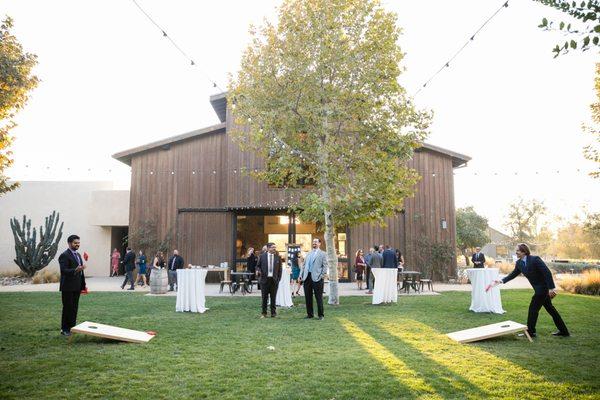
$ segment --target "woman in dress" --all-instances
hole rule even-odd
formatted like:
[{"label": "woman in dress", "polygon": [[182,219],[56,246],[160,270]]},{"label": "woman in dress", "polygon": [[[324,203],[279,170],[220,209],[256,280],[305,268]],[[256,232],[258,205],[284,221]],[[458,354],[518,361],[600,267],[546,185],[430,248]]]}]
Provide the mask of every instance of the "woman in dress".
[{"label": "woman in dress", "polygon": [[138,273],[136,283],[139,281],[142,287],[149,284],[148,283],[146,279],[146,256],[144,255],[142,250],[140,250],[139,253],[137,262],[138,266]]},{"label": "woman in dress", "polygon": [[364,253],[362,249],[359,249],[356,253],[355,265],[356,277],[357,286],[359,290],[362,290],[363,279],[363,275],[367,265],[364,258]]},{"label": "woman in dress", "polygon": [[255,276],[256,270],[257,260],[258,260],[253,247],[250,247],[247,252],[247,272],[253,273],[250,277],[251,282],[252,281],[256,279],[256,274]]},{"label": "woman in dress", "polygon": [[163,253],[159,251],[156,254],[151,265],[148,268],[150,272],[149,275],[151,276],[148,278],[148,282],[151,282],[150,278],[151,280],[152,275],[151,273],[153,269],[161,269],[165,267],[165,262],[164,258]]},{"label": "woman in dress", "polygon": [[404,267],[404,259],[402,253],[397,248],[396,253],[396,254],[398,261],[398,268],[399,272],[402,272]]},{"label": "woman in dress", "polygon": [[[292,296],[298,295],[299,297],[299,291],[302,285],[299,279],[300,273],[300,260],[301,259],[297,258],[291,262],[292,266],[292,271],[290,279],[291,286],[292,288]],[[294,288],[294,283],[296,286],[295,290],[293,290]],[[300,254],[297,256],[300,257]]]},{"label": "woman in dress", "polygon": [[118,276],[119,266],[121,255],[117,249],[116,247],[112,252],[111,257],[111,273],[110,277],[114,276]]}]

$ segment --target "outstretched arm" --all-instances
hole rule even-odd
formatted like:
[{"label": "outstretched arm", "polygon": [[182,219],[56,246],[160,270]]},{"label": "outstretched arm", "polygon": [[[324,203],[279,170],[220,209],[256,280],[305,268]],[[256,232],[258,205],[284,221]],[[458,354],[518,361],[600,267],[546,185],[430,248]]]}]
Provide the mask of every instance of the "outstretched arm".
[{"label": "outstretched arm", "polygon": [[500,281],[500,282],[505,283],[513,279],[518,276],[521,272],[519,268],[515,265],[515,267],[513,271],[507,276]]}]

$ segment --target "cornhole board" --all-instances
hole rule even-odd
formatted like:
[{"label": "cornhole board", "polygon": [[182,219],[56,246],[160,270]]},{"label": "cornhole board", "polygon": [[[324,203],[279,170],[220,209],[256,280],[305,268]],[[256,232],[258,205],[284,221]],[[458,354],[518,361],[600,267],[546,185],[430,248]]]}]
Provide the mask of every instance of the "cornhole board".
[{"label": "cornhole board", "polygon": [[531,342],[533,342],[527,330],[527,326],[513,321],[506,321],[502,322],[454,332],[446,334],[448,337],[460,343],[468,343],[501,336],[512,334],[519,332],[523,332],[529,340]]},{"label": "cornhole board", "polygon": [[137,343],[146,343],[151,340],[154,336],[142,331],[133,330],[107,325],[86,321],[70,329],[72,333],[78,333],[121,341]]}]

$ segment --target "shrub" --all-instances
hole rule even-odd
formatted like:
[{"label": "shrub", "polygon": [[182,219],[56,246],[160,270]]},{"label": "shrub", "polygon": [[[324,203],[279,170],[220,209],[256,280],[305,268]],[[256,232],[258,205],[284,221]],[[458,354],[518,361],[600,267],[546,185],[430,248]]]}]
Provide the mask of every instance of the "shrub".
[{"label": "shrub", "polygon": [[567,262],[569,263],[561,262],[548,262],[547,265],[554,273],[581,273],[589,270],[600,269],[600,265],[590,263],[580,262]]},{"label": "shrub", "polygon": [[60,278],[60,273],[57,271],[55,271],[43,269],[43,270],[39,271],[33,276],[32,281],[33,284],[54,283],[59,282]]},{"label": "shrub", "polygon": [[584,272],[581,276],[569,276],[559,281],[559,286],[564,290],[573,293],[591,295],[600,295],[600,270],[596,269],[592,269]]},{"label": "shrub", "polygon": [[1,271],[0,272],[0,278],[25,277],[26,277],[26,274],[19,269],[12,268]]},{"label": "shrub", "polygon": [[513,263],[502,262],[496,264],[495,267],[499,268],[499,272],[504,274],[508,274],[514,270],[515,266]]}]

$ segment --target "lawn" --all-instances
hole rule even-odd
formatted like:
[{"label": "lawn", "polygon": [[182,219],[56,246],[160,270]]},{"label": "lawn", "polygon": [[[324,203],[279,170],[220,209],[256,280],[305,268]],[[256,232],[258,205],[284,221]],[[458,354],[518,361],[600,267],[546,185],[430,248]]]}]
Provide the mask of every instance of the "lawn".
[{"label": "lawn", "polygon": [[505,398],[523,399],[530,398],[600,398],[600,374],[597,369],[600,356],[600,297],[561,294],[554,302],[574,335],[568,339],[549,336],[554,329],[551,318],[542,310],[538,324],[538,337],[533,344],[513,336],[465,345],[456,344],[445,337],[444,333],[509,319],[521,322],[525,321],[531,290],[504,290],[503,294],[504,316],[468,313],[470,293],[450,292],[437,296],[401,297],[398,304],[387,306],[371,306],[367,297],[341,298],[342,305],[335,308],[325,306],[325,321],[305,320],[302,306],[280,311],[278,319],[259,319],[259,298],[207,298],[209,310],[206,314],[175,313],[175,297],[156,298],[135,293],[94,293],[81,298],[78,322],[88,320],[135,329],[157,331],[157,336],[148,345],[129,344],[76,335],[70,345],[59,335],[60,293],[0,293],[0,398],[30,399],[45,398],[163,398],[249,399],[270,398],[290,399]]}]

